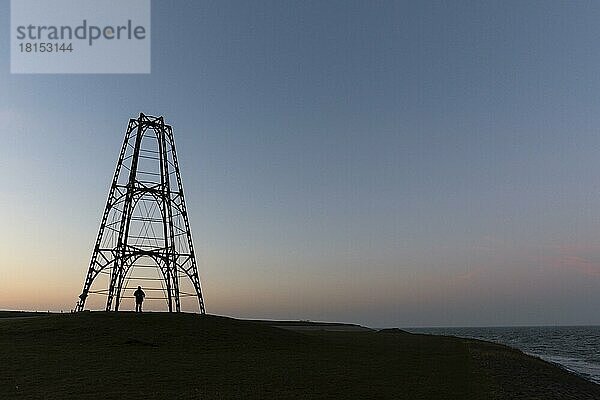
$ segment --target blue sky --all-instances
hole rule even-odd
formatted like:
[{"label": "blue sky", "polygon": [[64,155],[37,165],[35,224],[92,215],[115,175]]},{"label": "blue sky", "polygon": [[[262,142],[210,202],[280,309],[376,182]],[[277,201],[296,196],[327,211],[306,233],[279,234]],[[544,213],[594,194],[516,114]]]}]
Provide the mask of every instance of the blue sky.
[{"label": "blue sky", "polygon": [[600,5],[593,2],[303,2],[153,1],[152,6],[152,73],[148,75],[10,75],[8,0],[0,3],[0,88],[0,226],[0,308],[70,309],[79,295],[127,119],[141,112],[165,116],[174,128],[208,312],[244,317],[340,320],[383,326],[554,324],[600,324],[600,201],[599,182],[600,72]]}]

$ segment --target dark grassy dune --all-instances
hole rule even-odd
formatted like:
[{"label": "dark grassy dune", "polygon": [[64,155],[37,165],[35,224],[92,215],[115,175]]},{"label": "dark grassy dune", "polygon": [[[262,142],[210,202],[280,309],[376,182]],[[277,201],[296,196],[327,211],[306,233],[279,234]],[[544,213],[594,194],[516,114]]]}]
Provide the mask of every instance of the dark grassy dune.
[{"label": "dark grassy dune", "polygon": [[377,332],[334,332],[318,331],[298,332],[270,327],[266,324],[214,316],[117,313],[81,313],[0,320],[0,398],[47,399],[228,399],[233,398],[278,399],[293,398],[378,399],[460,399],[537,398],[541,399],[600,398],[600,386],[585,381],[546,363],[501,346],[455,338],[408,334],[401,331]]}]

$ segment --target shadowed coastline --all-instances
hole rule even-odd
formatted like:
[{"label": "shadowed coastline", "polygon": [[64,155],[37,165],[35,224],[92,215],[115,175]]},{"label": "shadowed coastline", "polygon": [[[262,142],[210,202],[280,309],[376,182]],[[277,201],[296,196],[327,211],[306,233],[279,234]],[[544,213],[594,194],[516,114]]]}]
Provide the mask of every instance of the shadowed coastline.
[{"label": "shadowed coastline", "polygon": [[39,314],[34,318],[11,318],[25,315],[6,312],[0,320],[0,398],[49,399],[127,398],[136,399],[325,398],[461,399],[600,399],[600,387],[553,365],[504,346],[481,341],[441,336],[413,334],[397,329],[376,331],[350,324],[313,323],[305,321],[248,321],[210,315],[151,313],[140,314],[124,313],[85,312],[76,314]]}]

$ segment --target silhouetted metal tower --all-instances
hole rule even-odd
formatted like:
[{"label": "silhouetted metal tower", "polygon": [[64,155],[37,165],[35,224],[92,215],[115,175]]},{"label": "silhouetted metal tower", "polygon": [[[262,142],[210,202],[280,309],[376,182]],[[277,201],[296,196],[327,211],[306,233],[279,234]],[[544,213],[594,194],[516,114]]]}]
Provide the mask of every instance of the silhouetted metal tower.
[{"label": "silhouetted metal tower", "polygon": [[[82,312],[89,294],[106,296],[106,311],[118,311],[122,298],[132,298],[130,291],[140,283],[148,293],[148,299],[164,299],[169,311],[181,312],[181,297],[197,297],[200,313],[204,314],[205,310],[183,191],[172,128],[164,123],[163,117],[154,117],[141,114],[137,119],[130,119],[115,171],[90,264],[76,309]],[[99,275],[105,278],[107,288],[91,289]],[[191,288],[188,293],[182,290],[182,282]],[[160,287],[147,287],[159,283]]]}]

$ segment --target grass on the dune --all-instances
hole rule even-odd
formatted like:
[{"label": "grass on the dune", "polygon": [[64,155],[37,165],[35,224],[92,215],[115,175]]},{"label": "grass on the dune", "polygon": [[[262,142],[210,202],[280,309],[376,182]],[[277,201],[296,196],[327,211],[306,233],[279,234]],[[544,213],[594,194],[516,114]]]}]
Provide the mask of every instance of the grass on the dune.
[{"label": "grass on the dune", "polygon": [[457,340],[406,334],[327,332],[304,334],[222,317],[184,314],[176,315],[157,313],[79,313],[0,321],[0,398],[80,399],[91,398],[147,399],[152,398],[388,398],[464,398],[477,389],[477,380],[473,378],[465,345]]}]

